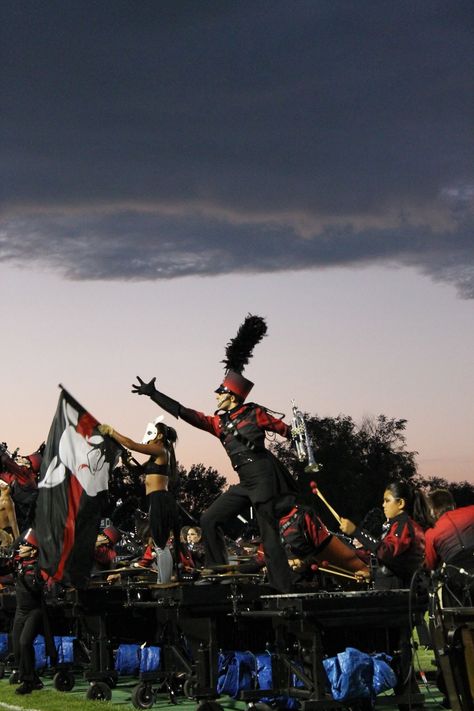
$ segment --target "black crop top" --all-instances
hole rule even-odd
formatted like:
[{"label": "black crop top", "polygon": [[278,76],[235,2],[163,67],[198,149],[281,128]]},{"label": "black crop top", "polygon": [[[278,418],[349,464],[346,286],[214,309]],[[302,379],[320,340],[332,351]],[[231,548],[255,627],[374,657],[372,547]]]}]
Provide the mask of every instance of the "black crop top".
[{"label": "black crop top", "polygon": [[144,471],[145,475],[157,474],[162,475],[168,476],[168,464],[157,464],[153,458],[151,458],[144,464]]}]

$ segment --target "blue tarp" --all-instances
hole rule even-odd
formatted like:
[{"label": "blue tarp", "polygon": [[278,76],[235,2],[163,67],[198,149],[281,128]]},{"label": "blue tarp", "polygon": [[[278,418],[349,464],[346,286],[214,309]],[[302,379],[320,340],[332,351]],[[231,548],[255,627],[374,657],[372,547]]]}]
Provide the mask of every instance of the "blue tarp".
[{"label": "blue tarp", "polygon": [[322,660],[330,685],[333,698],[337,701],[346,701],[361,698],[373,698],[381,692],[394,687],[397,682],[396,676],[389,664],[392,658],[384,654],[369,655],[354,648],[348,647],[345,651],[330,659]]}]

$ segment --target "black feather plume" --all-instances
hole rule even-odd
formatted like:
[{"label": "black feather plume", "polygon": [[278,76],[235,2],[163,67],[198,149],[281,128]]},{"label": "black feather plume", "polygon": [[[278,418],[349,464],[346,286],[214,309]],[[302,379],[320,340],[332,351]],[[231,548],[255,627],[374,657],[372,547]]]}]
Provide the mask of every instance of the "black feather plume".
[{"label": "black feather plume", "polygon": [[253,349],[262,339],[267,334],[267,326],[265,320],[261,317],[249,314],[239,328],[235,337],[229,341],[226,347],[226,358],[222,361],[225,365],[226,370],[230,370],[241,374],[252,355]]}]

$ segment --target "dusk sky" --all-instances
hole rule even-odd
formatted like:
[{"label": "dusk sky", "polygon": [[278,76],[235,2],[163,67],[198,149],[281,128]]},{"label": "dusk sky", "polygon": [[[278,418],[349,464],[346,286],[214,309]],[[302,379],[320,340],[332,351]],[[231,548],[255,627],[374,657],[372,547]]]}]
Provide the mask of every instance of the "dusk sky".
[{"label": "dusk sky", "polygon": [[[267,317],[268,331],[244,374],[256,383],[250,399],[290,415],[292,397],[304,411],[323,416],[351,415],[356,422],[377,414],[407,419],[407,442],[422,474],[474,482],[474,80],[474,6],[471,0],[214,0],[100,0],[4,0],[0,6],[1,174],[0,268],[1,372],[0,440],[27,454],[46,438],[62,383],[96,417],[137,440],[159,410],[149,399],[130,394],[135,376],[156,377],[160,389],[187,405],[212,413],[215,403],[213,391],[221,379],[224,347],[248,312]],[[232,471],[219,441],[167,416],[179,431],[178,459],[186,466],[201,461],[233,479]]]}]

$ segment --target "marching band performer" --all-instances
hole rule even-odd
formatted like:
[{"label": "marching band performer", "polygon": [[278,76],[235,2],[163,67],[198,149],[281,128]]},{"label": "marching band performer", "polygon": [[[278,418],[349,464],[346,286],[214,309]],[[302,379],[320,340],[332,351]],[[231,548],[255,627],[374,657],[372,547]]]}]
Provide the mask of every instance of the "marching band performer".
[{"label": "marching band performer", "polygon": [[433,516],[435,521],[433,527],[426,531],[425,566],[430,570],[435,570],[444,564],[447,584],[444,588],[444,596],[448,604],[456,604],[460,600],[466,605],[471,605],[474,594],[474,505],[456,508],[456,504],[450,491],[446,489],[437,489],[429,493],[428,498]]},{"label": "marching band performer", "polygon": [[[341,573],[352,576],[360,582],[369,582],[370,576],[370,571],[367,565],[357,555],[353,548],[333,535],[317,515],[313,508],[299,502],[293,494],[282,499],[278,506],[278,511],[280,515],[279,526],[280,536],[285,545],[290,561],[290,565],[296,574],[295,582],[301,582],[312,579],[319,566],[328,566],[327,572],[336,574]],[[337,571],[331,570],[332,565],[337,566]]]},{"label": "marching band performer", "polygon": [[393,589],[410,587],[411,578],[416,570],[421,567],[424,559],[425,541],[424,530],[432,524],[427,502],[421,491],[415,490],[406,482],[394,481],[387,485],[383,499],[383,508],[387,521],[387,528],[381,538],[377,538],[366,531],[359,528],[349,519],[342,518],[340,525],[342,532],[357,539],[365,549],[374,553],[379,564],[376,570],[375,581],[375,589]]},{"label": "marching band performer", "polygon": [[435,522],[433,527],[426,532],[426,541],[425,564],[431,570],[435,569],[443,563],[447,563],[468,569],[470,572],[474,572],[474,505],[457,508],[453,497],[450,491],[446,489],[437,489],[429,493],[428,497]]},{"label": "marching band performer", "polygon": [[177,434],[175,429],[164,424],[161,416],[148,424],[142,442],[138,443],[114,430],[110,425],[103,424],[98,427],[101,434],[111,436],[127,449],[149,455],[149,460],[144,464],[146,493],[148,503],[151,534],[155,545],[156,561],[158,572],[158,583],[168,583],[171,579],[173,568],[173,562],[171,552],[167,543],[171,531],[179,536],[178,517],[175,500],[167,487],[176,481],[177,473],[174,446],[177,440]]},{"label": "marching band performer", "polygon": [[[120,541],[122,537],[122,533],[111,524],[101,530],[97,535],[94,554],[94,563],[92,573],[98,573],[105,570],[109,571],[117,569],[117,555],[115,547]],[[111,573],[107,578],[107,582],[115,582],[120,580],[120,573]]]},{"label": "marching band performer", "polygon": [[176,417],[219,438],[231,460],[232,465],[239,477],[239,484],[231,486],[203,514],[201,519],[206,557],[206,565],[211,566],[228,563],[227,553],[221,525],[244,510],[250,503],[254,506],[263,544],[270,585],[284,593],[291,589],[292,578],[285,551],[279,537],[277,517],[274,510],[274,503],[279,495],[296,489],[296,485],[288,471],[265,447],[265,433],[270,430],[290,440],[291,430],[289,425],[274,416],[264,407],[245,401],[253,386],[252,382],[242,376],[242,372],[250,357],[254,347],[266,333],[266,323],[261,317],[249,315],[241,326],[236,336],[227,346],[225,363],[226,373],[222,382],[215,391],[217,400],[217,409],[214,415],[210,416],[184,406],[155,389],[155,377],[148,384],[138,377],[138,384],[133,385],[133,392],[148,396],[162,408]]},{"label": "marching band performer", "polygon": [[16,601],[16,608],[12,631],[12,641],[15,660],[15,664],[18,670],[18,679],[20,683],[14,693],[22,695],[29,694],[33,691],[42,689],[43,685],[36,672],[35,666],[34,640],[39,632],[44,631],[45,617],[43,607],[43,597],[44,581],[38,565],[38,542],[34,530],[29,528],[20,543],[17,554],[14,560],[15,568],[14,572]]}]

